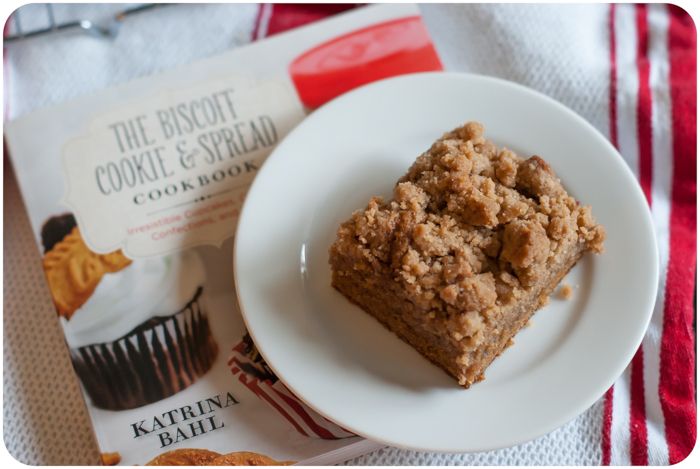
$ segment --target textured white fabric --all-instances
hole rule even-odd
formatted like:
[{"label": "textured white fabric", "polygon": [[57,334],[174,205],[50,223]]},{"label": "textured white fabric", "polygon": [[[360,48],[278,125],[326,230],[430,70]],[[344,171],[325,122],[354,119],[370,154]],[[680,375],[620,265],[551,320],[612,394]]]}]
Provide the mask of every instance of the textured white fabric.
[{"label": "textured white fabric", "polygon": [[[249,42],[258,8],[256,4],[209,4],[205,5],[181,4],[164,6],[131,15],[123,22],[115,39],[104,39],[76,32],[65,32],[31,38],[9,44],[6,49],[9,62],[10,117],[15,117],[35,109],[98,90],[107,86],[148,75],[218,53]],[[112,16],[131,5],[54,4],[54,10],[57,21],[79,18],[104,23]],[[20,8],[21,27],[25,30],[41,27],[47,20],[45,7],[41,3]],[[10,20],[10,32],[15,31],[16,25]]]},{"label": "textured white fabric", "polygon": [[[608,116],[609,68],[608,55],[607,6],[459,5],[423,5],[421,10],[447,70],[474,72],[501,77],[527,85],[559,100],[578,112],[607,135],[609,127]],[[7,46],[10,115],[14,117],[35,109],[111,85],[208,56],[249,41],[257,9],[256,5],[176,5],[134,15],[125,21],[117,38],[112,41],[76,34],[63,34],[23,41]],[[572,422],[537,440],[515,447],[492,452],[460,455],[424,453],[387,448],[353,460],[350,464],[444,464],[522,465],[535,464],[599,464],[602,406],[599,402]],[[5,431],[6,443],[12,454],[26,462],[61,464],[69,461],[49,454],[67,446],[76,449],[72,463],[91,463],[90,445],[94,444],[81,433],[42,439],[41,446],[35,436]],[[33,337],[23,337],[8,341],[6,326],[5,359],[5,430],[12,428],[21,420],[23,406],[34,395],[22,395],[14,390],[28,386],[13,377],[24,364],[11,348]],[[122,6],[56,5],[57,17],[64,18],[76,14],[100,17]],[[22,10],[22,26],[26,28],[41,21],[46,13],[34,4]],[[42,367],[68,370],[67,356],[62,352],[42,357]],[[26,259],[7,256],[5,272],[14,272]],[[64,397],[61,405],[84,413],[82,402]],[[31,294],[6,281],[5,291]],[[19,309],[5,299],[6,317]],[[39,384],[46,377],[34,376]]]},{"label": "textured white fabric", "polygon": [[446,454],[410,451],[393,448],[385,448],[349,461],[347,465],[497,465],[501,466],[524,465],[599,465],[601,456],[600,451],[600,442],[602,402],[599,401],[586,412],[569,423],[544,436],[524,444],[509,448],[494,451],[468,454]]}]

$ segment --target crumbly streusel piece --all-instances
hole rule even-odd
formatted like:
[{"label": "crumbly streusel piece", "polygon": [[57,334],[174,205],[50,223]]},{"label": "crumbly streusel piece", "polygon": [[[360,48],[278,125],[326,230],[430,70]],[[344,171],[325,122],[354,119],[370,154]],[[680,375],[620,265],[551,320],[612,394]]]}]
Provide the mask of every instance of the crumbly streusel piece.
[{"label": "crumbly streusel piece", "polygon": [[482,379],[485,369],[544,302],[560,280],[586,251],[602,252],[605,231],[592,217],[590,207],[581,206],[565,190],[549,165],[537,155],[524,160],[507,149],[500,149],[484,138],[482,124],[471,122],[444,135],[419,157],[394,188],[393,198],[387,202],[374,196],[365,210],[356,212],[340,226],[330,253],[334,287],[467,387]]}]

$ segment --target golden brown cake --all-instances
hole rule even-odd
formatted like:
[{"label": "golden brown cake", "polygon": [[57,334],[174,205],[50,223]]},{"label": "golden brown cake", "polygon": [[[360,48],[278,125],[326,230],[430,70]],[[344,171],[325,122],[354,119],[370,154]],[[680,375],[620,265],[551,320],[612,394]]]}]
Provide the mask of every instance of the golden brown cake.
[{"label": "golden brown cake", "polygon": [[602,252],[605,231],[592,217],[590,207],[582,206],[567,193],[549,165],[538,156],[523,159],[485,139],[483,125],[471,122],[446,134],[421,155],[395,186],[392,200],[386,201],[374,196],[364,210],[356,212],[339,227],[336,240],[329,250],[333,287],[467,387],[483,378],[485,369],[504,349],[537,309],[544,304],[558,283],[586,251]]}]

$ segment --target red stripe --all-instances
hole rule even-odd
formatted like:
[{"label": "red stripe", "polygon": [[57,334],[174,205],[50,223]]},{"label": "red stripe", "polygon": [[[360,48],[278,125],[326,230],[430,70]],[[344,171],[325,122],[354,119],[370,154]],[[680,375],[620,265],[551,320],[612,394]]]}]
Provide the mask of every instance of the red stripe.
[{"label": "red stripe", "polygon": [[229,362],[230,362],[229,365],[230,366],[234,363],[239,367],[243,368],[243,364],[239,358],[235,356],[232,356]]},{"label": "red stripe", "polygon": [[[253,362],[244,357],[245,363],[240,360],[234,356],[230,360],[238,366],[231,366],[231,370],[235,375],[236,371],[233,370],[239,370],[239,371],[243,369],[247,366],[255,366]],[[270,378],[262,379],[255,377],[255,379],[262,383],[272,382]]]},{"label": "red stripe", "polygon": [[[646,4],[635,4],[637,40],[637,55],[636,59],[639,84],[638,91],[637,124],[639,155],[639,182],[650,206],[652,202],[651,192],[652,176],[652,104],[650,82],[650,66],[648,54],[649,46],[648,21],[648,9]],[[646,422],[644,383],[644,361],[643,348],[641,344],[631,362],[630,377],[630,459],[633,465],[648,465],[648,438]]]},{"label": "red stripe", "polygon": [[241,341],[232,348],[232,351],[242,353],[240,354],[245,355],[245,349],[246,347],[245,342]]},{"label": "red stripe", "polygon": [[273,4],[267,30],[268,37],[278,33],[304,25],[350,9],[356,6],[353,4]]},{"label": "red stripe", "polygon": [[262,389],[258,385],[258,380],[256,379],[245,380],[243,373],[238,379],[258,396],[266,401],[271,405],[291,423],[296,429],[299,432],[305,436],[309,436],[305,430],[299,425],[293,417],[288,414],[284,408],[283,408]]},{"label": "red stripe", "polygon": [[669,6],[669,43],[673,154],[673,165],[670,224],[670,249],[664,307],[663,332],[661,341],[659,394],[664,417],[670,464],[674,464],[684,459],[693,448],[696,440],[696,417],[694,367],[693,295],[696,266],[696,182],[695,177],[697,169],[696,102],[696,31],[692,20],[686,12],[676,6]]},{"label": "red stripe", "polygon": [[602,446],[602,465],[610,465],[611,459],[611,436],[612,414],[614,391],[614,386],[611,386],[606,393],[604,398],[603,421]]},{"label": "red stripe", "polygon": [[265,4],[258,4],[258,9],[255,20],[251,40],[254,41],[259,39],[259,33],[264,7],[265,9]]},{"label": "red stripe", "polygon": [[651,94],[649,77],[650,71],[648,56],[648,37],[647,4],[636,4],[637,46],[637,65],[639,81],[637,115],[637,124],[639,151],[639,178],[640,184],[650,206],[651,204],[652,159]]},{"label": "red stripe", "polygon": [[305,410],[298,402],[274,388],[270,388],[287,403],[304,421],[318,436],[324,439],[335,439],[334,435],[326,429],[318,425],[308,414]]},{"label": "red stripe", "polygon": [[[609,11],[608,26],[610,45],[610,68],[609,109],[610,135],[612,144],[617,148],[618,144],[617,115],[617,70],[616,47],[615,22],[615,4],[610,4]],[[614,390],[614,385],[606,392],[604,402],[602,432],[601,446],[602,452],[602,465],[610,465],[611,459],[611,440],[612,414]]]},{"label": "red stripe", "polygon": [[645,411],[644,380],[644,363],[643,348],[640,346],[632,360],[630,374],[631,389],[630,404],[630,460],[633,465],[648,465],[648,459],[647,432]]},{"label": "red stripe", "polygon": [[616,48],[615,21],[615,4],[610,4],[609,11],[608,25],[610,42],[610,57],[609,55],[610,64],[609,106],[610,137],[613,145],[618,148],[617,106],[616,94],[617,90],[617,71]]}]

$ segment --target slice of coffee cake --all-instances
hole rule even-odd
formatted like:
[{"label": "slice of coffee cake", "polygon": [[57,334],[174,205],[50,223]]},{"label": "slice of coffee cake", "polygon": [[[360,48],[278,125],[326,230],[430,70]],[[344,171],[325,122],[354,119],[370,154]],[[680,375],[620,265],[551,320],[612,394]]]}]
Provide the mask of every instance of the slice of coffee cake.
[{"label": "slice of coffee cake", "polygon": [[483,125],[471,122],[446,134],[421,155],[394,188],[393,198],[386,202],[377,197],[371,199],[366,209],[357,212],[339,227],[336,240],[330,249],[333,287],[467,387],[483,378],[485,370],[548,297],[562,278],[586,251],[602,252],[605,231],[592,217],[590,207],[580,205],[565,190],[549,165],[538,156],[523,159],[485,139]]}]

